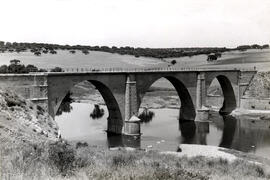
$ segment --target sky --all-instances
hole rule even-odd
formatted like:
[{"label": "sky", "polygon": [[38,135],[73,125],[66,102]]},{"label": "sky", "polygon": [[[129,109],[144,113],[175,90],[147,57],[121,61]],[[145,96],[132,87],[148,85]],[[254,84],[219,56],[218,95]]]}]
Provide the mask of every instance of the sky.
[{"label": "sky", "polygon": [[235,47],[242,44],[266,44],[270,43],[270,0],[0,0],[0,40],[12,42],[38,42],[77,45],[75,44],[90,45],[123,46],[162,48],[181,47]]}]

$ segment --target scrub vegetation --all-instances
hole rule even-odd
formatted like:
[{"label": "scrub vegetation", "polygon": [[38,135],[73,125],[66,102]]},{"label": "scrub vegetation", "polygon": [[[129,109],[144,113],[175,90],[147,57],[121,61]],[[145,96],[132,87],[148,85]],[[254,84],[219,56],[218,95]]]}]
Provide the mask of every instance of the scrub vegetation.
[{"label": "scrub vegetation", "polygon": [[93,146],[78,146],[75,149],[75,144],[71,144],[60,142],[45,142],[37,144],[22,144],[19,146],[5,144],[1,150],[1,179],[65,179],[191,179],[199,179],[203,180],[210,179],[270,179],[270,175],[262,165],[244,160],[236,160],[230,163],[227,159],[217,158],[212,159],[200,156],[189,158],[185,156],[181,157],[177,157],[173,155],[167,155],[154,151],[147,152],[140,150],[129,151],[123,150],[112,151]]}]

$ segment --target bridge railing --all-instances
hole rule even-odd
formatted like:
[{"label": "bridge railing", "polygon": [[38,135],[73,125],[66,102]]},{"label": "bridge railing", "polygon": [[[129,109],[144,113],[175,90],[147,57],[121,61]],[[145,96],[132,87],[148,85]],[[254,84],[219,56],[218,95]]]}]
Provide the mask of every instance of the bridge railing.
[{"label": "bridge railing", "polygon": [[[182,67],[178,68],[174,67],[157,67],[153,68],[149,67],[137,68],[120,68],[116,67],[112,68],[101,68],[83,67],[80,67],[76,68],[62,68],[63,71],[62,72],[72,73],[76,73],[91,72],[91,73],[98,72],[166,72],[185,71],[202,71],[221,70],[232,70],[249,71],[253,71],[257,69],[255,68],[217,68],[213,69],[209,68],[188,67]],[[49,68],[48,67],[47,72],[52,72],[50,71],[54,68]]]}]

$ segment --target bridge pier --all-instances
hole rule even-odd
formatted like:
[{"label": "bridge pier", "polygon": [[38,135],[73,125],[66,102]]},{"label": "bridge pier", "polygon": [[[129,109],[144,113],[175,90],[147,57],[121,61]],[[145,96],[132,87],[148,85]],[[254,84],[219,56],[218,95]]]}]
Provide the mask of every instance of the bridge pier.
[{"label": "bridge pier", "polygon": [[135,136],[139,136],[141,135],[140,130],[140,120],[138,117],[137,119],[138,113],[137,91],[135,75],[131,74],[128,75],[127,76],[126,86],[125,99],[125,113],[124,130],[123,134],[128,135]]},{"label": "bridge pier", "polygon": [[204,121],[208,120],[209,116],[209,109],[205,107],[206,103],[206,97],[207,91],[206,93],[205,78],[205,74],[204,72],[200,72],[197,77],[197,84],[196,97],[197,95],[196,102],[196,116],[195,120],[198,121]]}]

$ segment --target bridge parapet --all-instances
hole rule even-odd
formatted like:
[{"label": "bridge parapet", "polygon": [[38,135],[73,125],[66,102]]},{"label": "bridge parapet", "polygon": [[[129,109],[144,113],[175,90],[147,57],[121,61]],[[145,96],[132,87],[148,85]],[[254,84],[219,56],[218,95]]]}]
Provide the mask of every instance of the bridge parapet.
[{"label": "bridge parapet", "polygon": [[178,72],[189,71],[187,72],[194,71],[199,71],[197,72],[206,71],[256,71],[256,69],[252,68],[216,68],[214,69],[210,68],[190,67],[182,67],[178,68],[174,67],[163,67],[151,68],[146,67],[142,68],[102,68],[82,67],[78,67],[76,68],[62,68],[63,72],[49,72],[52,70],[50,69],[46,69],[48,72],[49,73],[95,73],[123,73],[150,72],[148,73],[155,72]]},{"label": "bridge parapet", "polygon": [[48,87],[47,82],[47,75],[44,73],[40,73],[36,74],[0,74],[0,86],[1,88],[11,90],[17,93],[25,98],[43,106],[43,107],[47,108],[48,93],[47,88]]}]

